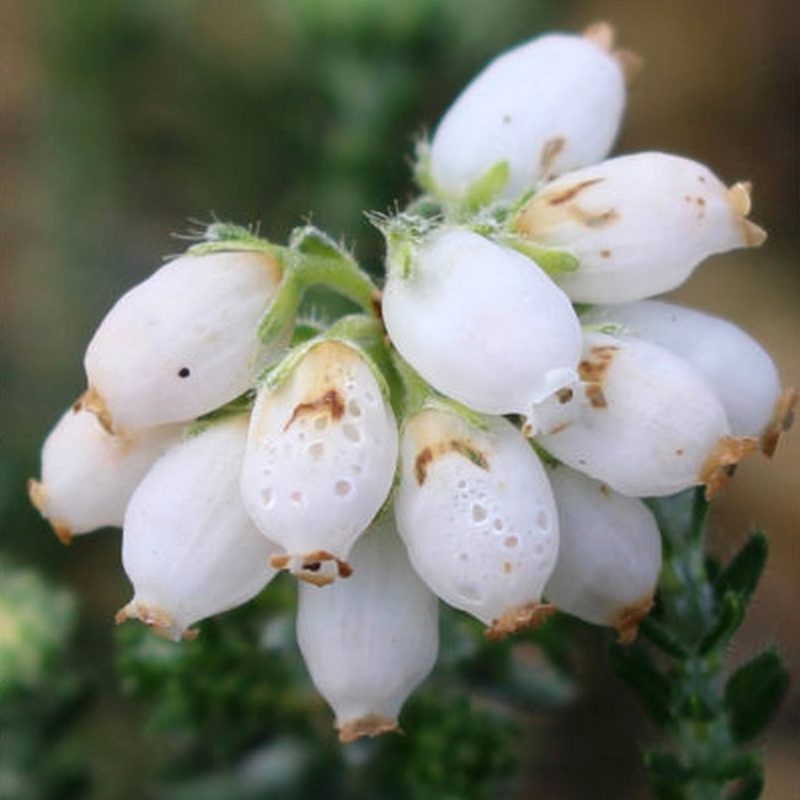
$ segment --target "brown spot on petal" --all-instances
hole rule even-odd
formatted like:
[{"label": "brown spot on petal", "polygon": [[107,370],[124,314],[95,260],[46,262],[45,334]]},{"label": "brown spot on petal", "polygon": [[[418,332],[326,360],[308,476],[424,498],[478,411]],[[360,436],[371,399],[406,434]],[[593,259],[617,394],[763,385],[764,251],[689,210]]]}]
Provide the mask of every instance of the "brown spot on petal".
[{"label": "brown spot on petal", "polygon": [[604,181],[603,177],[588,179],[575,184],[555,193],[551,192],[546,195],[546,201],[549,205],[554,206],[561,205],[572,200],[583,191],[587,188]]},{"label": "brown spot on petal", "polygon": [[327,415],[332,421],[338,421],[344,415],[345,409],[345,405],[341,395],[336,389],[329,389],[315,400],[298,404],[293,411],[291,418],[289,419],[283,429],[285,431],[299,418],[303,416],[318,416]]},{"label": "brown spot on petal", "polygon": [[705,485],[706,489],[705,493],[706,499],[711,499],[727,482],[733,473],[735,467],[743,457],[757,448],[758,440],[753,437],[744,437],[740,438],[725,436],[717,443],[711,453],[704,462],[698,476],[698,483]]},{"label": "brown spot on petal", "polygon": [[607,400],[601,386],[598,384],[593,383],[591,384],[586,384],[584,392],[586,397],[592,407],[598,409],[606,408],[608,404]]},{"label": "brown spot on petal", "polygon": [[556,611],[555,605],[532,601],[506,611],[502,616],[493,621],[491,626],[485,632],[486,637],[491,640],[498,640],[508,635],[514,634],[538,626]]},{"label": "brown spot on petal", "polygon": [[396,721],[377,714],[369,714],[362,718],[350,721],[337,726],[340,741],[346,744],[365,736],[372,737],[386,733],[392,733],[403,734]]},{"label": "brown spot on petal", "polygon": [[72,407],[75,412],[84,410],[94,414],[105,431],[112,436],[115,433],[111,415],[103,398],[93,386],[89,386],[85,392],[76,400]]},{"label": "brown spot on petal", "polygon": [[772,419],[760,436],[759,446],[762,452],[769,458],[773,457],[781,434],[789,430],[794,420],[794,411],[798,398],[797,391],[793,388],[788,388],[782,394],[776,404]]},{"label": "brown spot on petal", "polygon": [[460,440],[453,439],[448,441],[438,442],[427,446],[418,453],[414,463],[414,475],[418,485],[422,486],[426,479],[429,466],[435,459],[453,451],[466,458],[472,463],[485,471],[489,469],[489,462],[485,455],[473,445]]},{"label": "brown spot on petal", "polygon": [[620,348],[616,345],[596,345],[591,348],[587,357],[583,359],[579,362],[578,369],[579,376],[583,382],[592,384],[596,384],[601,387],[608,369],[612,362],[616,353]]},{"label": "brown spot on petal", "polygon": [[305,554],[278,554],[271,557],[269,563],[272,568],[280,570],[286,570],[299,579],[317,586],[324,586],[330,584],[337,578],[348,578],[352,573],[352,568],[346,562],[323,550],[318,550]]},{"label": "brown spot on petal", "polygon": [[540,152],[540,168],[543,179],[548,179],[552,174],[554,161],[564,149],[566,145],[566,139],[563,137],[555,137],[548,140],[544,143]]},{"label": "brown spot on petal", "polygon": [[616,628],[619,644],[625,645],[633,642],[637,636],[639,624],[649,613],[653,605],[653,593],[650,592],[638,600],[618,610],[609,621],[609,625]]}]

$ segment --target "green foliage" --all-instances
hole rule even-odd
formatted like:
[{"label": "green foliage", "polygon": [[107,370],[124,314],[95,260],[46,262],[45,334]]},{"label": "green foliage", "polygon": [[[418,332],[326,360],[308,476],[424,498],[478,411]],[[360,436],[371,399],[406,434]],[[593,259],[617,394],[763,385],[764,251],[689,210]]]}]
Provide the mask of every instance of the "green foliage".
[{"label": "green foliage", "polygon": [[699,490],[652,502],[664,537],[664,564],[656,607],[639,631],[657,652],[653,654],[643,643],[624,650],[614,645],[610,650],[611,663],[617,673],[637,691],[653,721],[667,734],[671,750],[648,752],[644,758],[658,800],[711,800],[715,798],[758,798],[764,786],[760,753],[742,753],[736,746],[749,742],[763,730],[778,707],[788,687],[788,671],[775,650],[767,650],[746,663],[725,682],[723,676],[727,646],[740,625],[767,559],[767,542],[762,532],[753,533],[723,570],[710,563],[705,557],[703,527],[709,506]]}]

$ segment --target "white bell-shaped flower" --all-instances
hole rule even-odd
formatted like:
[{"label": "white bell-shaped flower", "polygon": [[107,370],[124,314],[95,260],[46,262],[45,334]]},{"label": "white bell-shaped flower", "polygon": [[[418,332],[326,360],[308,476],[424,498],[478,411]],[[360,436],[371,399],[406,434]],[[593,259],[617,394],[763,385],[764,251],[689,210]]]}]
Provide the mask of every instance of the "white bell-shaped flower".
[{"label": "white bell-shaped flower", "polygon": [[604,482],[622,494],[638,497],[669,495],[703,483],[710,497],[724,483],[732,466],[756,446],[756,439],[731,437],[725,410],[709,383],[686,361],[663,348],[642,339],[615,337],[598,332],[587,332],[584,337],[584,354],[578,370],[584,383],[585,402],[580,416],[571,424],[555,434],[539,436],[538,442],[555,457],[574,468]]},{"label": "white bell-shaped flower", "polygon": [[562,465],[547,471],[559,511],[560,541],[558,559],[544,591],[545,597],[559,609],[591,623],[616,628],[620,642],[627,643],[635,637],[639,622],[650,610],[662,565],[662,549],[660,533],[653,514],[641,500],[619,494],[604,484]]},{"label": "white bell-shaped flower", "polygon": [[536,193],[521,210],[514,224],[520,233],[538,244],[567,251],[580,261],[579,269],[558,275],[556,280],[573,301],[584,303],[623,303],[670,291],[684,282],[700,261],[715,253],[762,244],[767,234],[746,218],[750,208],[750,186],[741,182],[728,188],[704,165],[685,158],[658,152],[647,152],[618,157],[561,176]]},{"label": "white bell-shaped flower", "polygon": [[393,516],[390,512],[382,515],[356,543],[351,554],[353,576],[323,589],[303,581],[299,586],[297,617],[297,641],[314,684],[333,709],[340,739],[345,742],[398,729],[397,718],[404,701],[430,672],[436,660],[438,645],[438,601],[413,570],[395,528]]},{"label": "white bell-shaped flower", "polygon": [[322,585],[350,572],[345,560],[354,541],[367,527],[386,499],[395,474],[398,447],[396,423],[390,406],[370,366],[356,348],[337,340],[318,341],[305,351],[286,376],[274,387],[267,381],[259,391],[252,414],[241,486],[245,506],[259,528],[287,551],[273,559],[273,566],[287,569],[302,578]]},{"label": "white bell-shaped flower", "polygon": [[587,325],[618,325],[617,335],[631,335],[651,341],[685,359],[710,383],[725,408],[732,436],[760,436],[762,448],[769,456],[774,451],[779,435],[789,425],[795,394],[793,390],[783,391],[777,369],[771,357],[753,337],[731,322],[697,310],[662,301],[646,300],[632,303],[592,307],[581,319]]},{"label": "white bell-shaped flower", "polygon": [[459,413],[429,406],[406,420],[401,437],[401,476],[394,504],[398,529],[406,544],[412,564],[431,589],[445,602],[474,616],[489,627],[488,635],[496,638],[536,623],[548,611],[540,602],[543,588],[554,566],[558,549],[559,529],[556,507],[545,471],[530,444],[512,424],[501,417],[487,417],[485,430],[469,423]]},{"label": "white bell-shaped flower", "polygon": [[566,295],[528,257],[463,228],[444,226],[417,244],[390,245],[388,278],[383,295],[382,312],[390,338],[404,359],[438,391],[481,413],[497,414],[518,413],[527,417],[535,429],[545,428],[551,417],[550,409],[539,421],[536,407],[546,408],[553,396],[568,406],[577,377],[576,368],[580,356],[581,334],[579,321]]},{"label": "white bell-shaped flower", "polygon": [[268,561],[279,548],[263,536],[246,514],[239,491],[239,478],[247,434],[247,417],[236,416],[218,422],[167,451],[152,467],[131,497],[124,521],[122,554],[123,566],[134,588],[134,597],[117,615],[118,622],[135,617],[168,639],[193,638],[194,634],[189,628],[193,623],[242,604],[259,593],[275,574]]},{"label": "white bell-shaped flower", "polygon": [[195,256],[185,255],[169,262],[121,297],[104,318],[87,347],[84,364],[89,387],[81,402],[111,430],[132,429],[170,422],[191,420],[220,406],[254,386],[259,372],[284,347],[289,331],[264,346],[256,332],[281,280],[281,267],[273,257],[262,252],[238,251]]},{"label": "white bell-shaped flower", "polygon": [[540,181],[595,162],[605,157],[612,147],[620,125],[625,105],[625,77],[622,63],[610,50],[613,33],[609,26],[601,24],[590,28],[584,36],[558,33],[541,36],[498,56],[464,89],[440,121],[430,145],[428,168],[436,193],[455,200],[463,196],[492,169],[503,163],[508,175],[501,194],[509,199],[536,185]]},{"label": "white bell-shaped flower", "polygon": [[135,488],[155,460],[170,446],[178,441],[183,429],[181,425],[166,425],[113,435],[103,428],[94,414],[73,406],[62,416],[46,438],[41,455],[41,479],[28,481],[28,492],[33,504],[50,523],[61,542],[68,543],[73,535],[87,533],[106,526],[122,527],[126,506]]}]

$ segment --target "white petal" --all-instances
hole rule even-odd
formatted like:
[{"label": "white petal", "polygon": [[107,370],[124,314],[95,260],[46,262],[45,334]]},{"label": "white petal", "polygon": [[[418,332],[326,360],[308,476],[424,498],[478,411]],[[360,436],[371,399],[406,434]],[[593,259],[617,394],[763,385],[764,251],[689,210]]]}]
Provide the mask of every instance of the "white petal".
[{"label": "white petal", "polygon": [[280,267],[270,255],[253,252],[229,252],[200,256],[183,256],[168,263],[124,295],[107,314],[88,346],[84,364],[89,385],[86,404],[109,428],[124,429],[192,419],[225,404],[254,385],[259,371],[285,345],[285,337],[266,348],[259,342],[256,329],[273,296],[280,279]]},{"label": "white petal", "polygon": [[624,73],[620,63],[593,38],[556,33],[540,37],[498,56],[467,86],[443,117],[434,135],[430,150],[430,169],[437,191],[446,196],[456,198],[465,194],[472,184],[499,162],[508,163],[509,177],[502,193],[504,197],[513,197],[545,178],[598,161],[607,155],[613,145],[622,117],[625,101]]},{"label": "white petal", "polygon": [[772,359],[756,340],[731,322],[696,310],[660,301],[648,300],[635,303],[593,307],[582,319],[588,325],[615,324],[621,326],[620,334],[636,336],[652,342],[683,358],[710,383],[725,409],[732,436],[760,436],[769,427],[782,393],[779,375]]},{"label": "white petal", "polygon": [[197,621],[244,603],[261,591],[275,573],[268,561],[278,548],[261,534],[245,512],[239,492],[239,478],[247,432],[247,419],[242,416],[222,421],[167,451],[152,467],[131,498],[124,521],[122,558],[125,570],[134,587],[134,599],[118,614],[118,621],[136,617],[167,638],[177,639],[191,634],[189,627]]},{"label": "white petal", "polygon": [[337,571],[348,570],[344,561],[355,539],[365,530],[386,499],[394,477],[397,455],[397,431],[393,413],[368,365],[356,350],[338,341],[327,341],[311,346],[288,377],[274,391],[265,385],[259,392],[251,419],[246,457],[241,479],[242,495],[248,511],[262,532],[285,548],[287,555],[273,560],[302,578],[322,583],[331,581]]},{"label": "white petal", "polygon": [[615,158],[565,175],[547,185],[528,202],[516,220],[518,230],[541,245],[567,250],[580,260],[580,269],[557,276],[558,282],[574,302],[617,303],[636,300],[674,289],[685,281],[699,262],[714,253],[761,244],[766,234],[745,217],[749,210],[749,189],[744,183],[727,188],[708,168],[692,160],[657,152],[647,152]]},{"label": "white petal", "polygon": [[107,526],[121,527],[128,501],[136,486],[156,459],[170,446],[178,441],[183,429],[182,425],[166,425],[113,435],[103,428],[93,413],[73,407],[64,414],[45,440],[41,457],[41,481],[29,481],[29,493],[34,504],[43,516],[49,520],[59,539],[67,543],[73,535],[82,534]]},{"label": "white petal", "polygon": [[547,471],[559,511],[560,539],[558,559],[544,591],[545,596],[561,610],[592,623],[616,628],[622,642],[631,641],[641,620],[649,611],[661,569],[661,537],[653,514],[640,500],[618,494],[602,483],[562,465]]},{"label": "white petal", "polygon": [[415,573],[395,529],[392,513],[387,513],[358,540],[351,553],[352,577],[323,588],[304,582],[299,585],[297,620],[297,640],[314,684],[334,710],[337,728],[343,741],[397,729],[397,716],[405,700],[430,671],[435,663],[438,645],[438,601]]},{"label": "white petal", "polygon": [[412,564],[431,589],[447,603],[470,614],[491,627],[490,635],[502,635],[535,622],[541,613],[539,605],[542,590],[554,566],[558,545],[558,516],[549,483],[536,454],[518,430],[503,418],[487,418],[487,431],[471,426],[454,413],[429,407],[406,421],[401,438],[401,477],[395,501],[398,528],[408,548]]},{"label": "white petal", "polygon": [[495,414],[516,413],[531,415],[535,406],[575,380],[581,345],[580,324],[565,294],[528,258],[466,229],[444,226],[417,247],[408,275],[395,264],[389,275],[383,296],[383,316],[390,337],[402,356],[437,390],[480,412]]},{"label": "white petal", "polygon": [[658,346],[640,339],[614,337],[592,331],[584,336],[584,355],[579,370],[585,385],[586,404],[580,417],[560,432],[539,437],[539,442],[553,455],[570,466],[608,484],[622,494],[639,497],[669,495],[698,484],[705,484],[710,495],[724,482],[729,467],[754,447],[756,441],[731,437],[724,409],[710,385],[683,359]]}]

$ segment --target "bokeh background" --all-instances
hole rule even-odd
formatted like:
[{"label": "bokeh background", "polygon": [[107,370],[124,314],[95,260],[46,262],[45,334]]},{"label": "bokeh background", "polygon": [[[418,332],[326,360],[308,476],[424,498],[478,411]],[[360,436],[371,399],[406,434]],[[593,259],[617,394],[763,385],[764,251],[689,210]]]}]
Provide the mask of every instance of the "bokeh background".
[{"label": "bokeh background", "polygon": [[[60,413],[83,390],[82,353],[92,331],[117,296],[184,245],[174,235],[215,218],[259,226],[261,234],[282,242],[292,227],[308,218],[352,245],[361,261],[379,271],[382,245],[361,211],[388,209],[414,194],[408,167],[414,136],[431,128],[459,89],[495,53],[545,29],[579,30],[599,18],[613,22],[621,45],[642,55],[645,66],[630,92],[629,109],[617,152],[659,148],[703,160],[728,182],[747,178],[754,183],[754,219],[771,233],[761,250],[711,258],[674,297],[733,320],[756,336],[773,354],[787,384],[799,386],[798,52],[800,8],[795,0],[658,0],[636,3],[623,0],[158,0],[0,0],[0,92],[2,128],[0,351],[0,493],[2,577],[27,568],[72,592],[79,607],[71,657],[95,687],[72,736],[75,759],[84,759],[90,776],[87,798],[147,798],[159,760],[144,709],[125,693],[113,670],[118,646],[110,620],[129,592],[119,564],[117,532],[84,538],[65,550],[26,503],[25,480],[38,472],[38,446]],[[756,458],[744,464],[712,512],[713,545],[721,555],[730,554],[753,526],[765,528],[772,544],[769,567],[730,655],[734,664],[761,647],[776,642],[793,670],[791,693],[765,739],[768,800],[798,797],[797,718],[800,641],[797,544],[800,531],[800,431],[781,443],[772,464]],[[636,701],[600,666],[568,707],[551,714],[527,740],[522,774],[503,795],[523,798],[648,797],[636,749],[651,733],[638,720]]]}]

